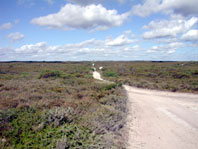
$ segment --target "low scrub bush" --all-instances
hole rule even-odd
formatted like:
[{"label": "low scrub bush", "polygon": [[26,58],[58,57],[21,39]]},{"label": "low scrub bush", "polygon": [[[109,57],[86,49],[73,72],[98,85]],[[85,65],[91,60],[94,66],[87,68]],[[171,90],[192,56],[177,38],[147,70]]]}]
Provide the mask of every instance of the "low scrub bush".
[{"label": "low scrub bush", "polygon": [[44,78],[59,78],[64,77],[63,73],[60,71],[48,70],[44,70],[46,71],[42,71],[39,76],[39,79]]},{"label": "low scrub bush", "polygon": [[[92,65],[87,62],[85,63],[72,63],[49,63],[18,63],[13,65],[12,69],[9,68],[8,64],[1,63],[0,68],[3,73],[0,73],[0,90],[1,94],[0,99],[0,109],[7,109],[5,110],[0,110],[0,148],[83,148],[123,148],[121,147],[115,147],[118,143],[120,125],[124,120],[124,112],[126,98],[116,98],[122,95],[122,90],[117,83],[103,83],[94,80],[90,69]],[[4,79],[8,74],[11,78]],[[110,77],[108,79],[115,79],[117,78]],[[112,94],[116,96],[108,97]]]},{"label": "low scrub bush", "polygon": [[74,109],[71,107],[65,108],[58,107],[54,108],[44,113],[42,117],[44,117],[42,118],[46,120],[45,121],[48,125],[52,125],[57,127],[58,126],[64,123],[68,123],[72,122],[72,121],[74,117]]},{"label": "low scrub bush", "polygon": [[13,148],[57,148],[61,146],[64,148],[88,148],[91,146],[95,146],[99,142],[95,141],[98,137],[90,131],[90,129],[81,126],[77,124],[70,124],[70,117],[72,112],[73,112],[72,108],[65,109],[61,108],[57,108],[44,112],[37,110],[39,109],[25,108],[20,109],[12,109],[8,110],[0,111],[0,126],[1,130],[0,135],[0,139],[6,138],[5,142],[0,142],[0,148],[9,148],[10,145]]},{"label": "low scrub bush", "polygon": [[105,86],[102,88],[100,89],[105,91],[110,90],[116,88],[117,84],[116,83],[112,83],[110,84],[109,84]]},{"label": "low scrub bush", "polygon": [[64,79],[74,79],[75,77],[75,75],[71,74],[63,74],[60,76]]},{"label": "low scrub bush", "polygon": [[10,74],[0,74],[0,79],[6,80],[10,80],[15,78],[15,76]]},{"label": "low scrub bush", "polygon": [[181,79],[190,78],[188,74],[182,73],[175,73],[172,75],[174,79]]},{"label": "low scrub bush", "polygon": [[106,71],[105,73],[104,71],[104,76],[107,77],[118,77],[118,74],[116,72],[112,71]]}]

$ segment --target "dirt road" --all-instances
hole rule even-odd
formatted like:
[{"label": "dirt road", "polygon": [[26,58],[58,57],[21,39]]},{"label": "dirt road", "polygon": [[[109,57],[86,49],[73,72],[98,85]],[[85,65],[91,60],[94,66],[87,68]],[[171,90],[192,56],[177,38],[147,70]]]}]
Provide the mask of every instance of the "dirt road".
[{"label": "dirt road", "polygon": [[100,73],[98,72],[94,69],[93,74],[93,78],[99,80],[103,81],[102,80],[104,81],[101,77]]},{"label": "dirt road", "polygon": [[127,91],[128,95],[129,107],[129,114],[127,120],[127,127],[129,134],[128,148],[131,149],[198,149],[198,95],[178,93],[165,92],[149,90],[134,88],[135,87],[124,86]]},{"label": "dirt road", "polygon": [[[198,95],[193,94],[181,93],[174,93],[170,92],[160,91],[141,89],[124,85],[128,95],[128,105],[129,113],[127,119],[127,124],[126,129],[129,134],[127,148],[130,149],[198,149]],[[98,80],[103,80],[98,72],[95,70],[93,73],[93,77]]]}]

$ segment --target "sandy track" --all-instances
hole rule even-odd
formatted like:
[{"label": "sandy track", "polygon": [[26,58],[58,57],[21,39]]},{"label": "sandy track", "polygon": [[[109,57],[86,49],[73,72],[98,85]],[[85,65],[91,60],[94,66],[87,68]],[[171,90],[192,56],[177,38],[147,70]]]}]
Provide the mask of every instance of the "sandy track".
[{"label": "sandy track", "polygon": [[102,81],[106,83],[113,83],[113,82],[102,79],[100,73],[96,71],[96,69],[94,67],[93,76],[94,79]]},{"label": "sandy track", "polygon": [[127,91],[128,95],[129,113],[127,120],[127,129],[129,129],[129,139],[127,147],[130,149],[198,149],[198,95],[191,94],[177,93],[166,92],[150,90],[134,88],[135,87],[123,86]]},{"label": "sandy track", "polygon": [[[129,113],[127,119],[127,124],[126,129],[129,134],[127,148],[130,149],[198,149],[198,95],[193,94],[181,93],[176,93],[160,91],[141,89],[124,85],[125,90],[127,91],[128,99],[128,105]],[[98,80],[105,81],[101,77],[99,73],[95,70],[93,73],[93,77]]]},{"label": "sandy track", "polygon": [[95,70],[94,72],[93,70],[93,78],[99,80],[104,81],[101,77],[100,73]]}]

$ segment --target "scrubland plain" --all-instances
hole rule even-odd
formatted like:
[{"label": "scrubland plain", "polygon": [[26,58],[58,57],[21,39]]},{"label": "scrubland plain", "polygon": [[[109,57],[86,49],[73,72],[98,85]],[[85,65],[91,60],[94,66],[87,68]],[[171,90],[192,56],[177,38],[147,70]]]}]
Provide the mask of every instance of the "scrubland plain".
[{"label": "scrubland plain", "polygon": [[198,93],[198,62],[160,62],[162,61],[157,62],[153,61],[155,62],[97,62],[96,65],[97,69],[101,66],[105,67],[100,71],[104,78],[119,83],[121,83],[140,88],[144,88],[161,90],[165,90],[175,92],[183,92]]},{"label": "scrubland plain", "polygon": [[126,112],[126,98],[125,93],[120,84],[112,83],[106,83],[92,79],[92,63],[88,62],[44,63],[26,63],[18,62],[16,63],[0,63],[0,148],[76,148],[123,148],[122,133],[121,133],[125,122]]},{"label": "scrubland plain", "polygon": [[[126,137],[123,133],[127,115],[127,98],[126,93],[123,88],[122,84],[143,88],[162,90],[166,90],[174,92],[185,92],[198,93],[198,62],[95,62],[96,68],[101,74],[104,79],[109,81],[102,81],[93,79],[92,74],[93,70],[91,62],[55,62],[51,63],[41,62],[12,62],[8,63],[0,63],[0,148],[40,148],[44,147],[49,148],[125,148]],[[103,69],[99,69],[102,65]]]}]

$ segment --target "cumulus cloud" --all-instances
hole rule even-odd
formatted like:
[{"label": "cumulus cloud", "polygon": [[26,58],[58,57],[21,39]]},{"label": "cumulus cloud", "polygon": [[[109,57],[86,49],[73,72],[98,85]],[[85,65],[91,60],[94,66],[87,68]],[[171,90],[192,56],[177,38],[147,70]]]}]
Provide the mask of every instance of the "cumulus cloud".
[{"label": "cumulus cloud", "polygon": [[195,42],[193,41],[198,41],[198,30],[194,29],[193,29],[191,30],[190,30],[186,33],[182,35],[181,39],[185,40],[186,41],[191,41]]},{"label": "cumulus cloud", "polygon": [[159,12],[161,8],[160,9],[159,4],[160,0],[147,0],[142,4],[138,4],[134,6],[133,6],[131,11],[132,15],[136,15],[139,16],[144,17],[148,16],[153,13]]},{"label": "cumulus cloud", "polygon": [[144,4],[138,4],[132,7],[131,13],[134,15],[137,15],[143,17],[149,16],[151,14],[159,12],[167,12],[171,13],[180,14],[184,16],[197,15],[198,13],[198,8],[197,10],[198,2],[197,0],[146,0],[142,3]]},{"label": "cumulus cloud", "polygon": [[156,52],[161,53],[170,54],[174,53],[177,49],[183,47],[184,45],[184,43],[178,42],[171,42],[173,43],[165,44],[157,45],[153,46],[148,50],[146,51],[149,53],[155,53]]},{"label": "cumulus cloud", "polygon": [[198,19],[198,18],[194,17],[190,18],[191,19],[186,20],[182,18],[176,19],[178,18],[171,19],[169,20],[153,21],[150,22],[149,25],[143,27],[144,29],[148,29],[151,31],[148,31],[143,34],[143,38],[146,39],[162,38],[167,37],[177,37],[178,34],[182,33],[187,31],[197,23]]},{"label": "cumulus cloud", "polygon": [[128,17],[128,13],[118,14],[119,13],[115,10],[108,10],[101,5],[97,5],[93,4],[92,5],[84,6],[69,4],[67,4],[63,7],[62,7],[58,13],[50,14],[49,15],[36,18],[32,19],[30,23],[35,24],[41,26],[45,26],[49,28],[68,29],[93,29],[100,30],[107,29],[111,27],[118,26],[122,25],[127,18]]},{"label": "cumulus cloud", "polygon": [[46,51],[48,47],[46,42],[41,42],[34,44],[24,45],[19,48],[18,48],[14,50],[18,53],[40,53]]},{"label": "cumulus cloud", "polygon": [[110,39],[107,40],[106,43],[107,46],[121,46],[130,44],[134,42],[134,40],[130,39],[125,35],[121,35],[116,38],[112,40]]},{"label": "cumulus cloud", "polygon": [[6,30],[11,29],[13,25],[9,22],[7,23],[3,23],[5,24],[0,25],[0,30]]},{"label": "cumulus cloud", "polygon": [[110,55],[114,54],[115,56],[120,54],[120,53],[132,51],[136,51],[140,48],[139,45],[132,45],[133,40],[127,36],[131,36],[129,35],[123,34],[113,39],[108,38],[104,40],[100,40],[92,39],[84,41],[80,43],[74,44],[58,45],[52,46],[45,42],[41,42],[34,44],[27,44],[15,49],[16,53],[36,55],[44,55],[46,54],[51,55],[56,54],[54,55],[63,54],[69,56],[75,56],[73,57],[80,56],[85,56],[89,55],[96,56],[101,56]]},{"label": "cumulus cloud", "polygon": [[16,32],[14,33],[10,33],[7,37],[13,42],[21,40],[25,37],[24,36],[22,33]]},{"label": "cumulus cloud", "polygon": [[162,9],[167,10],[173,11],[174,13],[184,15],[182,16],[197,15],[198,13],[198,8],[197,10],[198,1],[196,0],[163,0],[162,4],[161,5]]}]

